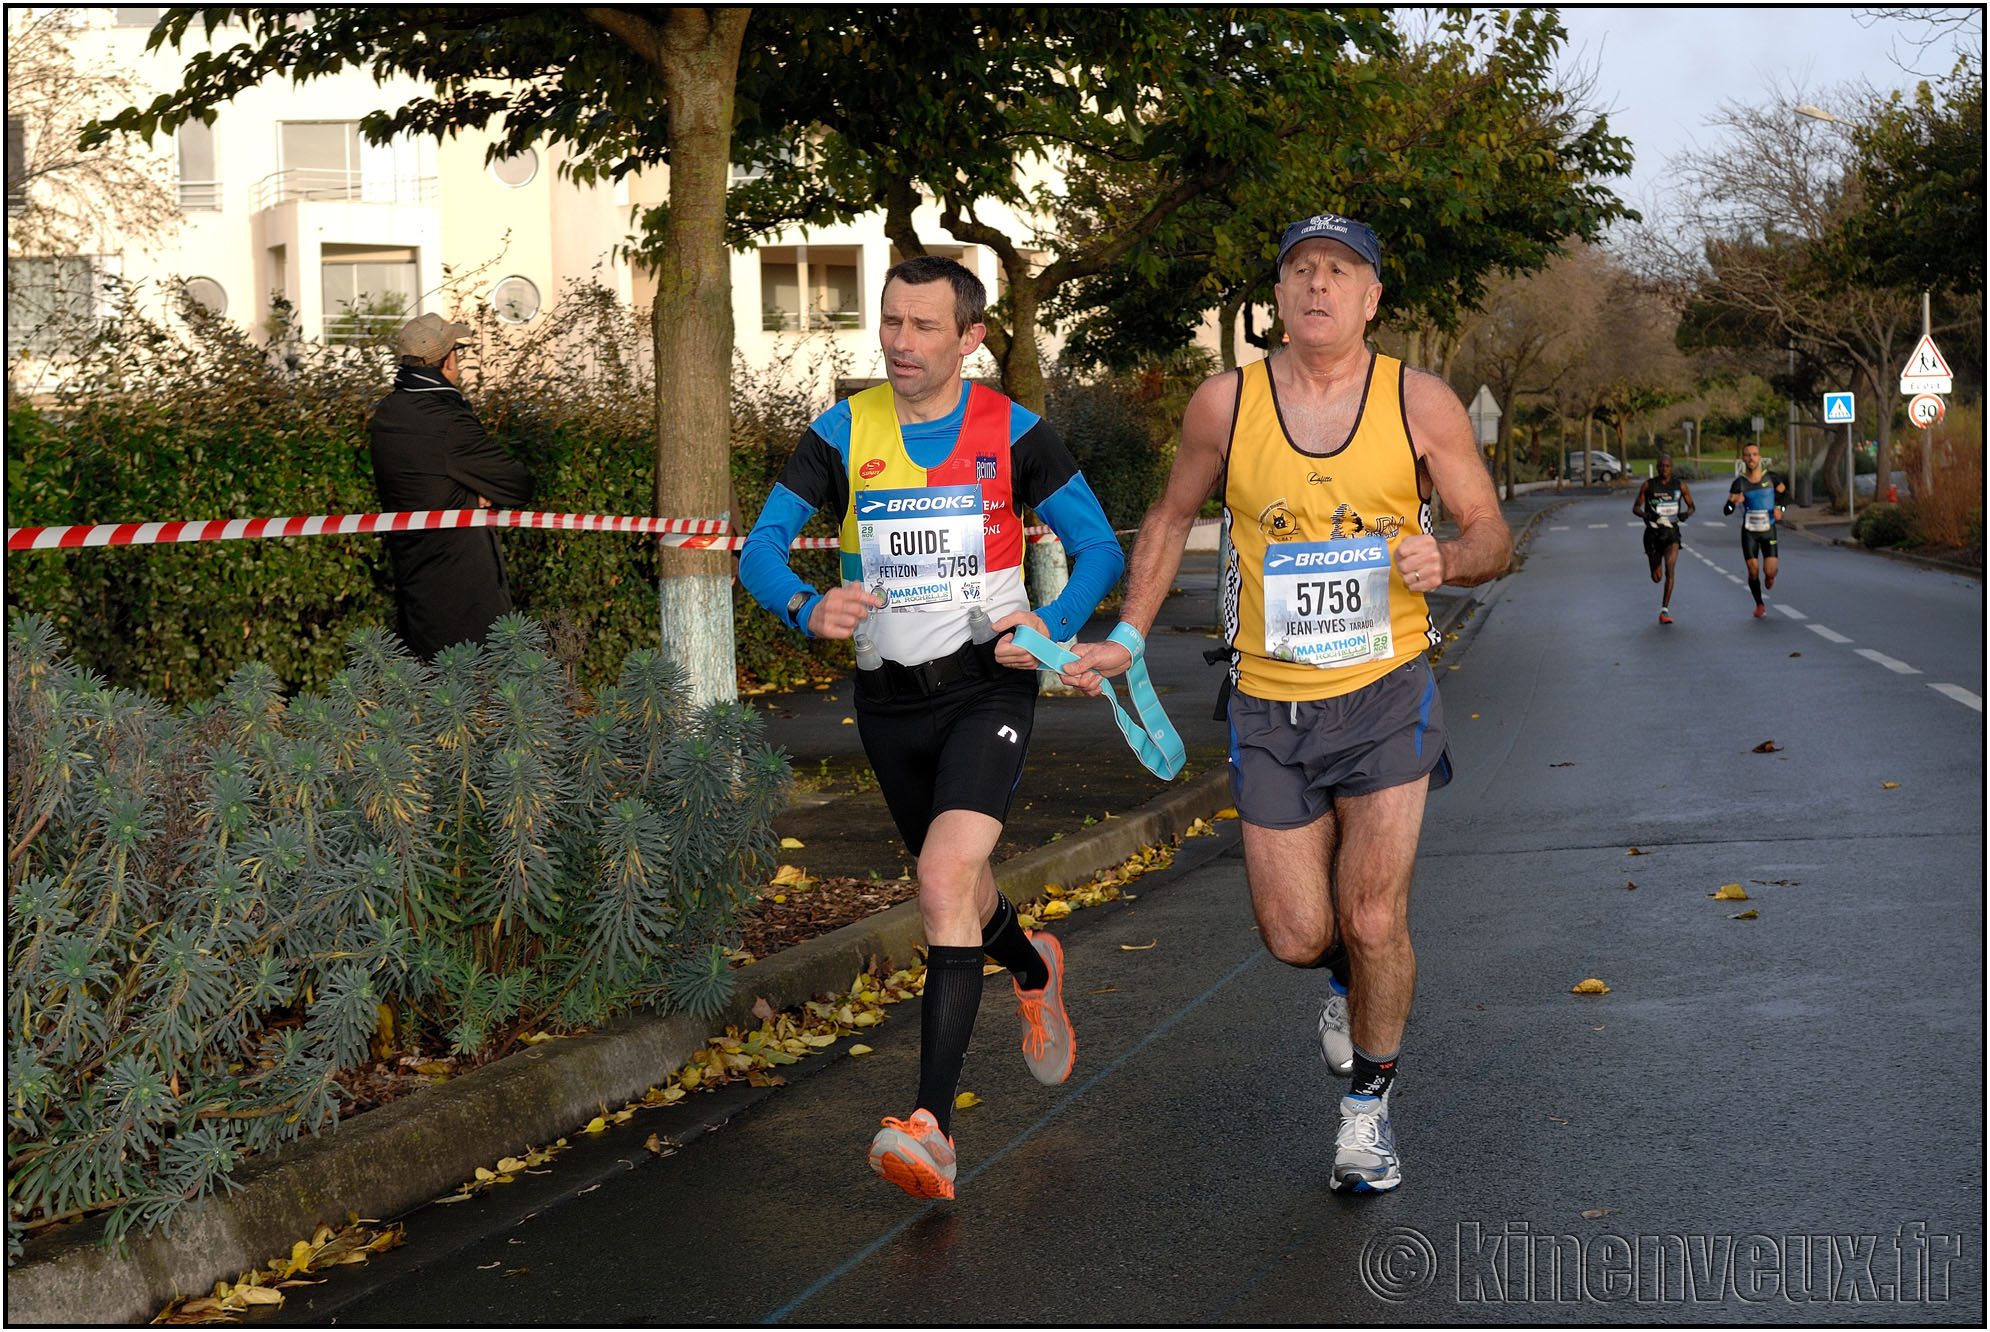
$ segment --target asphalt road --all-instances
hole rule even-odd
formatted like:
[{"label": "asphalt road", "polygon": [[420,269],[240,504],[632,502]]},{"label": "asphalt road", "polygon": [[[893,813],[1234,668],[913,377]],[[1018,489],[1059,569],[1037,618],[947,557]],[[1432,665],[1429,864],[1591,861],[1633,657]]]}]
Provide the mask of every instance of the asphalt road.
[{"label": "asphalt road", "polygon": [[[1021,1066],[1007,980],[992,976],[962,1086],[984,1099],[954,1121],[962,1162],[957,1203],[917,1205],[869,1174],[863,1155],[879,1115],[907,1112],[919,1045],[914,1006],[896,1009],[865,1058],[834,1057],[671,1157],[641,1151],[642,1119],[538,1190],[414,1215],[407,1248],[291,1301],[278,1321],[359,1323],[1189,1323],[1464,1322],[1982,1323],[1984,1318],[1983,607],[1981,583],[1788,537],[1769,618],[1751,619],[1733,522],[1692,524],[1670,627],[1660,627],[1627,500],[1612,494],[1558,508],[1440,666],[1458,780],[1431,800],[1412,909],[1422,975],[1394,1105],[1406,1183],[1391,1195],[1344,1199],[1326,1188],[1337,1093],[1311,1039],[1322,978],[1276,965],[1256,943],[1231,823],[1118,906],[1079,913],[1063,924],[1078,1068],[1062,1088],[1039,1088]],[[1568,993],[1587,976],[1613,987],[1597,998]],[[1744,885],[1746,903],[1709,897],[1728,882]]]}]

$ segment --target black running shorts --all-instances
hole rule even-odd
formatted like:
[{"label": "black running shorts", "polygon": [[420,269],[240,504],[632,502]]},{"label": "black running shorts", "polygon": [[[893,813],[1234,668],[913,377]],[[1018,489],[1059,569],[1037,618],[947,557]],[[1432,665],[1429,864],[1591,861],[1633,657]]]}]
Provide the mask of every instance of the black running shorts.
[{"label": "black running shorts", "polygon": [[968,680],[928,696],[879,701],[857,696],[855,704],[859,734],[891,814],[910,852],[918,856],[933,818],[946,810],[967,809],[1004,821],[1021,773],[1032,728],[1037,695],[1037,671],[997,667],[998,678]]},{"label": "black running shorts", "polygon": [[1743,560],[1751,560],[1777,557],[1777,531],[1773,526],[1766,531],[1757,532],[1744,529],[1741,533],[1741,551]]},{"label": "black running shorts", "polygon": [[1644,549],[1650,563],[1655,567],[1662,561],[1668,547],[1682,544],[1681,534],[1676,527],[1647,527],[1643,534]]},{"label": "black running shorts", "polygon": [[1430,790],[1441,788],[1451,777],[1441,702],[1430,666],[1420,655],[1353,694],[1297,703],[1262,700],[1232,690],[1229,702],[1232,789],[1241,818],[1257,826],[1276,829],[1305,827],[1329,812],[1336,797],[1363,795],[1430,777]]}]

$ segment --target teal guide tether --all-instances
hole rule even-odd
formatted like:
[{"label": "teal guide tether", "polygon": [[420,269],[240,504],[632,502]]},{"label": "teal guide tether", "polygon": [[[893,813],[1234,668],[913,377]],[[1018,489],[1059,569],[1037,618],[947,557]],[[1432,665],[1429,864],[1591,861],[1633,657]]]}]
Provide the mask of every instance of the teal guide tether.
[{"label": "teal guide tether", "polygon": [[[1133,627],[1121,622],[1108,637],[1128,650],[1133,660],[1124,677],[1138,720],[1128,714],[1119,701],[1110,679],[1101,677],[1105,697],[1112,706],[1119,729],[1145,768],[1166,781],[1178,776],[1185,762],[1185,747],[1156,695],[1144,663],[1144,641]],[[1076,660],[1076,654],[1064,649],[1027,625],[1017,625],[1013,631],[1015,643],[1030,653],[1046,668],[1057,672]]]}]

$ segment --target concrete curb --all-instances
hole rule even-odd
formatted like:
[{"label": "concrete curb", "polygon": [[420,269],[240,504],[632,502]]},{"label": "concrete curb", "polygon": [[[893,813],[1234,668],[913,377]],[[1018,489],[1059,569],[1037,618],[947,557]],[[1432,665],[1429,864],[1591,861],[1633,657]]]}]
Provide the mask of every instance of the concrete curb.
[{"label": "concrete curb", "polygon": [[[572,1133],[600,1111],[637,1099],[725,1027],[758,1025],[750,1010],[761,997],[778,1010],[845,987],[873,958],[907,963],[924,934],[915,900],[779,953],[740,972],[735,1000],[716,1018],[629,1016],[588,1035],[542,1044],[349,1121],[327,1135],[294,1142],[251,1162],[235,1177],[240,1189],[199,1203],[166,1235],[133,1234],[122,1258],[101,1248],[102,1223],[90,1222],[30,1244],[27,1257],[6,1273],[6,1317],[9,1324],[144,1324],[175,1297],[200,1292],[262,1264],[321,1224],[343,1225],[348,1214],[390,1219],[451,1191],[483,1164]],[[1137,810],[998,864],[997,883],[1013,897],[1028,901],[1046,884],[1069,886],[1121,862],[1140,847],[1178,836],[1194,821],[1231,803],[1226,768],[1196,776]]]}]

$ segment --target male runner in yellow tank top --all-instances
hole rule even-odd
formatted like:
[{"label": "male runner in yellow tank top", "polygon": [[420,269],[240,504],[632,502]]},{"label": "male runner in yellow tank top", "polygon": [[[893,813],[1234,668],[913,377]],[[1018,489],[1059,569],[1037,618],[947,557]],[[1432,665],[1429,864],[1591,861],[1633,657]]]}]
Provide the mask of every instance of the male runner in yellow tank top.
[{"label": "male runner in yellow tank top", "polygon": [[[1506,570],[1512,542],[1461,402],[1443,380],[1371,352],[1364,336],[1381,298],[1379,241],[1364,223],[1325,213],[1291,224],[1281,239],[1275,300],[1290,343],[1271,358],[1206,380],[1189,404],[1166,492],[1144,519],[1131,562],[1121,620],[1144,636],[1168,592],[1197,509],[1220,483],[1232,556],[1224,571],[1224,635],[1232,647],[1231,766],[1254,910],[1266,948],[1288,965],[1330,970],[1318,1035],[1329,1063],[1354,1079],[1342,1101],[1331,1184],[1336,1190],[1382,1191],[1401,1183],[1388,1103],[1417,970],[1408,931],[1408,900],[1426,793],[1450,778],[1441,711],[1425,652],[1437,639],[1424,597],[1442,585],[1477,585]],[[1131,664],[1123,645],[1085,644],[1064,679],[1092,693]],[[1434,489],[1460,524],[1456,540],[1435,539],[1428,504]]]}]

